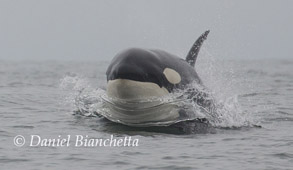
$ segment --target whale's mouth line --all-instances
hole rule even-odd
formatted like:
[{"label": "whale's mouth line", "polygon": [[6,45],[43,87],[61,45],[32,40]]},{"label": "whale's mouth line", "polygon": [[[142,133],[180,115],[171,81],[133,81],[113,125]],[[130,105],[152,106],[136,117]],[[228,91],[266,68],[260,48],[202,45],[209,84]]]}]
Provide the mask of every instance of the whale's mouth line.
[{"label": "whale's mouth line", "polygon": [[147,100],[131,100],[115,99],[109,98],[105,96],[101,96],[101,99],[106,103],[119,109],[119,110],[128,111],[132,112],[130,111],[136,112],[149,110],[154,109],[161,107],[165,105],[169,105],[173,104],[175,105],[176,103],[185,102],[191,101],[191,99],[183,99],[185,98],[179,99],[163,100],[160,98],[151,98]]}]

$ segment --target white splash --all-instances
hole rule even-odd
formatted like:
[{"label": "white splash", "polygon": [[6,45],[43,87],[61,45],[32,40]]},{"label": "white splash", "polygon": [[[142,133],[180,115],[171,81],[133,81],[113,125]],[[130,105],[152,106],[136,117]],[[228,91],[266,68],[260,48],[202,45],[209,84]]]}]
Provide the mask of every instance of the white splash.
[{"label": "white splash", "polygon": [[87,116],[95,116],[98,114],[94,114],[101,109],[102,109],[103,102],[101,97],[105,95],[106,95],[106,91],[100,88],[96,88],[96,89],[92,87],[87,79],[82,76],[78,76],[74,74],[72,75],[68,75],[61,79],[60,83],[60,87],[65,91],[66,91],[66,95],[64,97],[64,104],[67,105],[72,108],[72,112]]}]

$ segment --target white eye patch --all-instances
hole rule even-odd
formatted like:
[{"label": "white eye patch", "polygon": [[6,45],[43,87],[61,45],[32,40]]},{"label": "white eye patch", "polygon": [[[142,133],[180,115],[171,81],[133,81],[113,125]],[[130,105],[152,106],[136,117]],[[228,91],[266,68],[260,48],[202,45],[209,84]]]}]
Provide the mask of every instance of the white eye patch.
[{"label": "white eye patch", "polygon": [[179,73],[174,70],[169,68],[165,68],[163,72],[163,73],[168,81],[172,84],[176,84],[180,83],[181,79],[181,77]]}]

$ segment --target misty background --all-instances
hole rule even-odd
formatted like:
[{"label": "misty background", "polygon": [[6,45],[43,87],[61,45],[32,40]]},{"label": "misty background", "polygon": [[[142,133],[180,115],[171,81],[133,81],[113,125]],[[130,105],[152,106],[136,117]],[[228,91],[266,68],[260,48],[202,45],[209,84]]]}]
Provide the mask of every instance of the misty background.
[{"label": "misty background", "polygon": [[193,43],[205,30],[210,29],[210,34],[203,48],[218,59],[267,59],[271,58],[282,59],[293,59],[291,52],[293,36],[292,32],[293,28],[293,1],[287,0],[251,0],[241,1],[225,0],[221,1],[215,0],[208,1],[204,0],[121,0],[114,1],[104,0],[49,0],[45,1],[35,0],[18,1],[14,0],[0,0],[0,60],[109,60],[121,50],[131,47],[153,48],[162,49],[184,58]]}]

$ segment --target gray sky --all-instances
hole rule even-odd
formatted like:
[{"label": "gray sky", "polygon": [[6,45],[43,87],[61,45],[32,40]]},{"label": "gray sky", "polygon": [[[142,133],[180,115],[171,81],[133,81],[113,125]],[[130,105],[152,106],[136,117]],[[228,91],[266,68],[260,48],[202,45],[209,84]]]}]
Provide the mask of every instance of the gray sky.
[{"label": "gray sky", "polygon": [[216,58],[247,58],[251,59],[274,58],[292,58],[293,20],[293,0],[241,0],[237,1],[233,0],[137,0],[36,0],[0,0],[0,59],[24,60],[29,59],[45,60],[49,59],[82,60],[109,60],[120,50],[131,47],[156,48],[165,50],[184,58],[197,37],[207,29],[212,30],[210,34],[204,48]]}]

